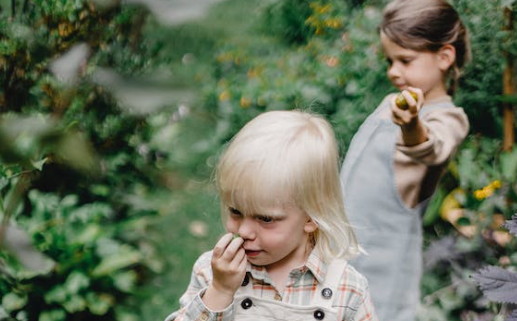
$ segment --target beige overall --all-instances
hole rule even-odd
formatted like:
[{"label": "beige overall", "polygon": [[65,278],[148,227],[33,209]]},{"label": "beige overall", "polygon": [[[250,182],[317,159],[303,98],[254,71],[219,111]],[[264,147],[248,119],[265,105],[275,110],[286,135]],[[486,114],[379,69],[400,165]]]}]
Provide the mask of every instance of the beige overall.
[{"label": "beige overall", "polygon": [[[268,300],[253,296],[252,281],[240,288],[235,297],[235,321],[292,321],[337,320],[337,309],[333,307],[333,303],[338,286],[347,264],[344,260],[335,260],[329,265],[326,280],[321,285],[319,283],[309,306],[302,306],[284,303],[279,301]],[[348,317],[343,320],[351,320]],[[346,313],[355,311],[347,311]]]}]

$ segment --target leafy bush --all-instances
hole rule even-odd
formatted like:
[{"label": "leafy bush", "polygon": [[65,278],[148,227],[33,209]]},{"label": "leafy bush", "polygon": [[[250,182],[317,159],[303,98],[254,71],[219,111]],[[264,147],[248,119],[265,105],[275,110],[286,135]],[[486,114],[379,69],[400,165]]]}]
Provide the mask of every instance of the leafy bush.
[{"label": "leafy bush", "polygon": [[[164,177],[169,169],[159,166],[167,156],[152,145],[160,142],[153,134],[172,124],[174,98],[168,97],[152,104],[144,95],[159,96],[161,83],[146,76],[153,68],[151,62],[158,64],[147,50],[142,32],[148,13],[140,7],[123,6],[117,1],[5,1],[0,1],[0,56],[1,80],[0,97],[2,112],[0,116],[0,208],[2,219],[0,234],[0,295],[2,302],[0,317],[21,320],[132,320],[137,314],[137,307],[124,304],[152,274],[163,269],[163,259],[159,259],[148,235],[151,218],[158,213],[159,207],[150,191],[157,191],[169,184]],[[171,120],[156,123],[150,115]]]},{"label": "leafy bush", "polygon": [[[517,242],[504,227],[505,221],[511,218],[517,211],[517,150],[510,152],[498,151],[499,145],[495,139],[470,137],[464,145],[453,164],[447,178],[434,200],[438,206],[435,218],[427,216],[426,231],[427,241],[430,242],[425,255],[426,271],[423,283],[424,295],[423,320],[427,320],[426,316],[432,315],[437,320],[454,320],[494,318],[501,308],[497,306],[490,307],[472,279],[479,269],[488,264],[513,269],[517,268]],[[446,193],[442,193],[450,180],[457,180],[457,187]]]}]

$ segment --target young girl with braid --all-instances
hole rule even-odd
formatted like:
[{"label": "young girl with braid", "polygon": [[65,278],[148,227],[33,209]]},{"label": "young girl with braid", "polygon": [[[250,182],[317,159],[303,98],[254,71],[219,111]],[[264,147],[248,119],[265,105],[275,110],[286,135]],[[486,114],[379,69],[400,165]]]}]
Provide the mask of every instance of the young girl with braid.
[{"label": "young girl with braid", "polygon": [[452,99],[461,70],[469,59],[469,43],[466,30],[454,8],[444,0],[393,0],[385,8],[380,26],[380,39],[388,64],[387,77],[402,94],[406,104],[398,102],[397,94],[389,94],[371,115],[367,118],[353,138],[346,155],[341,174],[344,185],[344,199],[347,216],[357,232],[359,244],[368,252],[350,263],[366,276],[369,282],[374,305],[381,321],[414,321],[420,297],[419,289],[422,270],[422,215],[449,161],[470,130],[468,120],[462,108],[455,106]]}]

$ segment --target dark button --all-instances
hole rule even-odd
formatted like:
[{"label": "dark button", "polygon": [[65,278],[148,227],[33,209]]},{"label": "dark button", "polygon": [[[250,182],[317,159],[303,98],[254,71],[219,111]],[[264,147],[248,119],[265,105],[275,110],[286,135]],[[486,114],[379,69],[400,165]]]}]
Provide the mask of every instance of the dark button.
[{"label": "dark button", "polygon": [[325,288],[321,291],[322,297],[326,299],[330,299],[331,298],[333,293],[331,289],[329,288]]},{"label": "dark button", "polygon": [[241,307],[244,309],[248,309],[252,306],[252,302],[251,299],[248,298],[244,299],[241,303]]},{"label": "dark button", "polygon": [[320,311],[319,309],[314,312],[314,318],[318,320],[323,320],[325,316],[325,314],[321,309]]},{"label": "dark button", "polygon": [[249,276],[246,274],[242,282],[241,286],[245,286],[248,285],[249,281]]}]

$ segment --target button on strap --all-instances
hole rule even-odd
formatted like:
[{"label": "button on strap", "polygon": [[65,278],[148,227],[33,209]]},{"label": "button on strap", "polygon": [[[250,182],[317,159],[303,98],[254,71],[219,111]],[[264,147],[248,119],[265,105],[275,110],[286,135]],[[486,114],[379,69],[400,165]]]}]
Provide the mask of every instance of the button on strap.
[{"label": "button on strap", "polygon": [[241,303],[241,307],[244,309],[249,309],[253,304],[251,299],[249,298],[244,299]]},{"label": "button on strap", "polygon": [[314,312],[314,318],[317,320],[323,320],[325,316],[325,313],[321,310],[319,309]]}]

